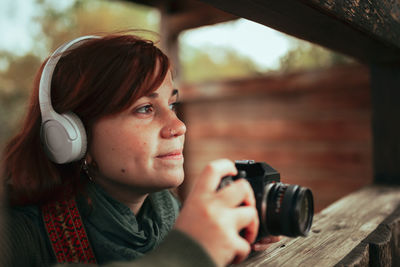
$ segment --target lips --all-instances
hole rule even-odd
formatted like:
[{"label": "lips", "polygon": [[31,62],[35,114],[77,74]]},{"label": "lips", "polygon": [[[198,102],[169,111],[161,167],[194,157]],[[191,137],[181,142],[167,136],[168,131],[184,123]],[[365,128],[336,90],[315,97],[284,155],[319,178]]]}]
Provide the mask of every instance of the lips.
[{"label": "lips", "polygon": [[157,158],[164,159],[179,159],[183,158],[183,156],[182,149],[176,149],[178,150],[174,150],[164,153],[163,153],[157,156]]}]

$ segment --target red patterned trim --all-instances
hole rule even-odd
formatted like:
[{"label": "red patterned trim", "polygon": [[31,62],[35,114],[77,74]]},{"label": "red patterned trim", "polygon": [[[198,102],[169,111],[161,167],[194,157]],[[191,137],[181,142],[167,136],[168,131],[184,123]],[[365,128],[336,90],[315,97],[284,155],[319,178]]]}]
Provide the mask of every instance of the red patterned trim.
[{"label": "red patterned trim", "polygon": [[42,206],[42,213],[44,222],[52,247],[58,263],[96,263],[95,257],[88,240],[86,232],[83,225],[82,220],[76,205],[75,199],[69,199],[71,200],[53,202],[49,204]]}]

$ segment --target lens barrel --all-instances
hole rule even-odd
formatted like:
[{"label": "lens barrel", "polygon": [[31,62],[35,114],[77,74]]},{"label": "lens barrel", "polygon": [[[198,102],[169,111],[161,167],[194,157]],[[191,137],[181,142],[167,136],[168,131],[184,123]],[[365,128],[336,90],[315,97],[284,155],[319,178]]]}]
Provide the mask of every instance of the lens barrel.
[{"label": "lens barrel", "polygon": [[306,236],[311,227],[314,211],[313,197],[310,189],[296,185],[277,183],[270,183],[266,185],[260,198],[256,200],[260,219],[260,227],[258,237],[258,239],[268,235],[283,235],[291,237]]}]

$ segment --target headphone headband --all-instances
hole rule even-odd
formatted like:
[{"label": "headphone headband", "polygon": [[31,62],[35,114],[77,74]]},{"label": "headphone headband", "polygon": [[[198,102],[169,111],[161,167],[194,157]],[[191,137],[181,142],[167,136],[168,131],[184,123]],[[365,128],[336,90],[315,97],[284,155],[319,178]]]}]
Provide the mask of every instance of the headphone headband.
[{"label": "headphone headband", "polygon": [[72,47],[80,42],[90,39],[100,38],[99,36],[89,35],[87,36],[83,36],[70,41],[65,43],[56,49],[49,58],[44,67],[41,75],[39,87],[39,102],[41,113],[42,119],[46,118],[50,115],[55,112],[52,106],[51,101],[51,92],[50,87],[51,89],[52,76],[55,68],[59,60],[62,56],[64,52],[65,52]]}]

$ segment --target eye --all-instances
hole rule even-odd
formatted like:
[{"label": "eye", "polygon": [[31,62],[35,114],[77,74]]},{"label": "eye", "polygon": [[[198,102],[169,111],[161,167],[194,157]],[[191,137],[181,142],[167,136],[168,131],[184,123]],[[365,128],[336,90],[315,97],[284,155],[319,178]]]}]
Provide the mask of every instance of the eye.
[{"label": "eye", "polygon": [[144,114],[149,114],[153,112],[154,110],[153,106],[151,105],[147,105],[140,107],[135,110],[135,113]]},{"label": "eye", "polygon": [[170,109],[176,113],[177,111],[177,109],[180,104],[179,102],[175,102],[173,103],[172,103],[169,105]]}]

